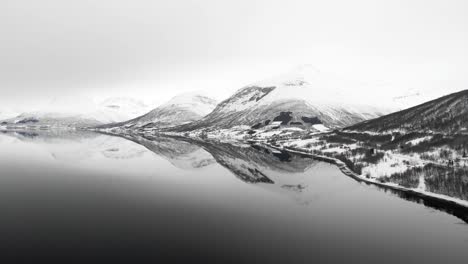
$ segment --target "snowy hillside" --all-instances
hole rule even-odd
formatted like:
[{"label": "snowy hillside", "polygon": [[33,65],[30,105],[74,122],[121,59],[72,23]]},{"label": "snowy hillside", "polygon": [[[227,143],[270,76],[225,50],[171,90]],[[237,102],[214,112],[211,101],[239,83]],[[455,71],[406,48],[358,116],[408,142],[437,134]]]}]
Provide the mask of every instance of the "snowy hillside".
[{"label": "snowy hillside", "polygon": [[228,128],[240,125],[247,125],[257,127],[266,126],[278,121],[283,125],[306,127],[320,124],[330,128],[347,126],[365,120],[380,116],[388,112],[388,110],[360,104],[359,96],[355,94],[357,84],[327,74],[323,74],[314,68],[307,66],[302,66],[290,73],[268,80],[252,84],[239,90],[232,96],[218,105],[214,111],[200,121],[176,129],[189,130],[206,127]]},{"label": "snowy hillside", "polygon": [[184,124],[199,120],[212,111],[216,106],[216,101],[208,97],[194,93],[188,93],[180,95],[173,98],[169,101],[146,114],[131,120],[125,122],[106,125],[101,128],[116,128],[120,127],[125,128],[159,128],[170,127]]},{"label": "snowy hillside", "polygon": [[394,113],[372,120],[357,124],[346,129],[349,130],[383,132],[401,131],[410,132],[431,132],[454,133],[461,132],[465,134],[468,130],[468,89],[460,92],[454,93],[425,103],[405,110]]}]

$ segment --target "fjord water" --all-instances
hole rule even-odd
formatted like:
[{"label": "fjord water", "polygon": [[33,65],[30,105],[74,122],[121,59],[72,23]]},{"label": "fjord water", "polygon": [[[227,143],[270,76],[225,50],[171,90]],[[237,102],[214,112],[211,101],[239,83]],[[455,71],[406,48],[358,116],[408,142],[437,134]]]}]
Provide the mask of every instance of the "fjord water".
[{"label": "fjord water", "polygon": [[3,253],[15,258],[39,256],[72,258],[83,257],[102,257],[116,259],[129,258],[134,261],[150,258],[167,262],[192,261],[252,263],[465,263],[468,258],[468,227],[464,221],[450,214],[407,199],[388,191],[356,182],[343,174],[333,165],[256,146],[203,142],[191,142],[175,138],[134,136],[118,137],[87,132],[37,132],[0,132],[0,246]]}]

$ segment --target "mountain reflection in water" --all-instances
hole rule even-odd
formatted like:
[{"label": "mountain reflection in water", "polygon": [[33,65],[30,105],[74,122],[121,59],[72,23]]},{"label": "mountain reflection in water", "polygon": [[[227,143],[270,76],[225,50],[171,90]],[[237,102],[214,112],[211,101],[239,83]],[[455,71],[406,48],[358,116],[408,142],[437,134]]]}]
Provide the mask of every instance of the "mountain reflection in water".
[{"label": "mountain reflection in water", "polygon": [[[123,159],[138,158],[145,150],[136,147],[131,142],[119,140],[123,138],[143,146],[148,150],[170,162],[175,167],[186,170],[199,169],[216,163],[228,169],[235,176],[244,182],[257,184],[263,188],[290,195],[300,203],[307,204],[310,200],[317,199],[317,195],[303,195],[308,193],[308,183],[311,179],[307,175],[307,171],[312,170],[317,166],[324,166],[324,163],[311,158],[254,144],[235,144],[212,141],[202,141],[179,137],[171,137],[159,135],[154,136],[133,134],[119,135],[105,135],[97,133],[84,131],[4,131],[3,133],[27,142],[46,143],[49,147],[51,154],[54,158],[75,162],[98,153],[110,159]],[[408,188],[416,188],[424,182],[425,189],[433,193],[442,194],[468,201],[468,184],[467,171],[462,168],[452,170],[448,174],[445,168],[439,170],[435,167],[418,168],[400,177],[396,176],[387,179]],[[422,199],[416,196],[391,189],[377,187],[385,192],[390,193],[406,200],[418,203],[453,214],[468,223],[468,210],[460,206]],[[52,146],[58,146],[66,141],[68,152],[60,151]],[[76,144],[77,148],[69,148],[71,142]]]},{"label": "mountain reflection in water", "polygon": [[[278,150],[255,144],[238,144],[204,141],[198,141],[182,138],[154,136],[126,135],[124,137],[144,146],[159,155],[170,157],[183,156],[190,152],[194,157],[205,157],[201,153],[209,153],[217,163],[225,167],[241,180],[247,183],[266,183],[274,185],[278,188],[300,193],[306,190],[307,186],[300,178],[291,176],[284,178],[285,173],[294,175],[303,174],[322,163],[309,157]],[[405,187],[415,188],[421,185],[420,181],[424,181],[425,190],[438,194],[442,194],[468,201],[468,170],[462,168],[453,170],[448,174],[445,169],[430,168],[426,167],[418,170],[419,173],[413,173],[400,178],[393,177],[388,180],[398,183]],[[427,206],[453,214],[468,223],[468,210],[461,206],[430,200],[426,200],[414,195],[395,190],[378,187],[382,190],[409,201],[425,204]],[[184,154],[175,155],[174,150],[183,150]],[[198,164],[210,164],[213,162],[207,162]],[[206,152],[200,151],[202,147]]]},{"label": "mountain reflection in water", "polygon": [[[41,248],[49,244],[61,248],[54,242],[71,240],[77,248],[108,245],[135,250],[158,252],[158,259],[186,257],[185,261],[196,259],[241,262],[280,262],[284,263],[344,261],[366,263],[384,262],[382,256],[389,262],[426,263],[446,261],[463,263],[467,256],[468,230],[454,216],[468,223],[467,210],[453,205],[424,199],[410,194],[359,183],[344,175],[333,165],[306,157],[257,145],[199,141],[173,137],[128,135],[113,136],[83,131],[16,131],[4,131],[0,136],[0,159],[2,172],[0,191],[5,198],[0,200],[0,206],[5,216],[0,222],[0,230],[4,236],[1,244],[19,232],[23,238],[8,240],[8,246],[37,242],[34,248]],[[430,182],[426,179],[426,188],[438,192],[466,194],[458,181]],[[408,184],[419,186],[415,179],[410,179]],[[131,252],[114,250],[113,254]],[[29,219],[24,222],[17,219]]]}]

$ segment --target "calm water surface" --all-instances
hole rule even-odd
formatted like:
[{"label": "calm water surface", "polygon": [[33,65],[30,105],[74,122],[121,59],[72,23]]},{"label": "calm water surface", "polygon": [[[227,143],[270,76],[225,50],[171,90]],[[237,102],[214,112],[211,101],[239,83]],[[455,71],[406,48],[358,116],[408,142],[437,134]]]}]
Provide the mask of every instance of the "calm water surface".
[{"label": "calm water surface", "polygon": [[92,133],[39,132],[0,133],[0,247],[4,256],[19,258],[23,257],[82,257],[138,260],[152,258],[166,262],[197,261],[251,263],[466,263],[468,259],[468,225],[460,218],[396,193],[359,183],[343,175],[335,166],[315,160],[248,145],[240,146],[210,142],[198,143],[163,137],[146,138],[134,136],[124,138]]}]

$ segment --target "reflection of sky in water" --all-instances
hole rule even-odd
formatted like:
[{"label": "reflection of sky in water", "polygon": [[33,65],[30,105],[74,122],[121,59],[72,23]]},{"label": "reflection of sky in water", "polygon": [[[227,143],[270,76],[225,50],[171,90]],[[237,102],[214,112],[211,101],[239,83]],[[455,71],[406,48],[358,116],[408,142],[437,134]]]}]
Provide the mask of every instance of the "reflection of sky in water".
[{"label": "reflection of sky in water", "polygon": [[137,137],[127,139],[91,133],[61,135],[37,135],[29,138],[19,135],[0,135],[0,208],[4,214],[0,222],[0,231],[3,235],[2,244],[11,236],[19,239],[9,241],[8,246],[16,249],[25,244],[62,246],[74,245],[75,249],[98,244],[103,245],[158,252],[163,256],[173,253],[181,259],[191,251],[195,258],[206,260],[209,256],[220,260],[224,256],[240,261],[248,260],[289,262],[338,261],[368,263],[397,262],[432,263],[464,261],[468,255],[468,227],[461,220],[449,214],[408,201],[374,187],[360,184],[345,176],[332,165],[294,156],[280,158],[271,152],[246,146],[236,147],[225,144],[193,144],[169,138],[148,139]]}]

